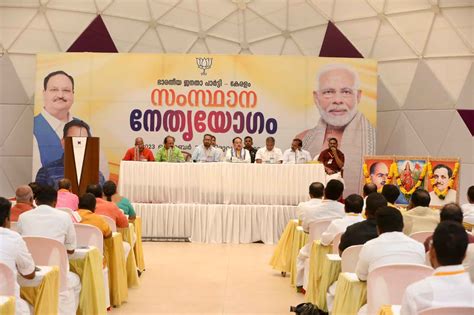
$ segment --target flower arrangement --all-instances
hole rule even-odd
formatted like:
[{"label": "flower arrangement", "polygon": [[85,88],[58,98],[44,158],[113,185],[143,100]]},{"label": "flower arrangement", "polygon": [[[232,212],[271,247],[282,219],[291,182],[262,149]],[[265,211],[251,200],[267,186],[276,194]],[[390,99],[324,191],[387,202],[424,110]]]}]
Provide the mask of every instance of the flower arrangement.
[{"label": "flower arrangement", "polygon": [[435,182],[436,184],[436,180],[437,179],[433,178],[433,174],[432,165],[430,161],[429,160],[427,164],[428,170],[428,177],[435,193],[441,200],[445,199],[449,191],[449,190],[453,188],[455,179],[459,170],[459,162],[455,162],[454,169],[452,175],[449,180],[448,183],[447,187],[442,191],[439,190],[438,187],[434,186]]}]

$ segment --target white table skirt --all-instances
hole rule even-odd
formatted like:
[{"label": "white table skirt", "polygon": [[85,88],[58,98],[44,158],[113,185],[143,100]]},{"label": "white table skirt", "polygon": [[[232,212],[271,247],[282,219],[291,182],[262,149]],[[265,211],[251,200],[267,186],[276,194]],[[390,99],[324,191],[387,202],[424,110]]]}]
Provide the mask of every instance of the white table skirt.
[{"label": "white table skirt", "polygon": [[142,217],[142,237],[189,237],[192,242],[217,243],[249,243],[262,240],[265,244],[276,244],[285,227],[289,220],[296,218],[296,206],[262,205],[214,205],[192,204],[147,204],[135,203],[133,205],[138,215]]},{"label": "white table skirt", "polygon": [[246,164],[224,163],[161,163],[122,161],[120,167],[119,187],[121,195],[125,196],[133,202],[148,203],[162,203],[185,204],[189,203],[206,204],[268,205],[297,205],[300,201],[308,199],[308,188],[311,183],[318,181],[325,184],[326,178],[323,165],[319,164]]}]

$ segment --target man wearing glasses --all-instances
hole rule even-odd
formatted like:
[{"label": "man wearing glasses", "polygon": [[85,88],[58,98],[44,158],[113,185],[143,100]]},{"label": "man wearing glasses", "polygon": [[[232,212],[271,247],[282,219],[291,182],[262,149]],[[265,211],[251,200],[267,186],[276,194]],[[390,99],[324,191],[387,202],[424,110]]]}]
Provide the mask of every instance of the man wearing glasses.
[{"label": "man wearing glasses", "polygon": [[[315,89],[313,93],[313,98],[320,114],[320,118],[316,126],[299,134],[296,138],[302,139],[304,144],[303,149],[308,150],[313,157],[329,147],[329,139],[334,138],[339,145],[340,150],[345,153],[344,170],[344,179],[348,194],[358,192],[361,171],[362,159],[364,155],[375,155],[375,129],[358,109],[362,94],[360,87],[360,81],[358,73],[350,66],[342,64],[331,64],[321,68],[316,76]],[[337,162],[334,156],[333,161]]]}]

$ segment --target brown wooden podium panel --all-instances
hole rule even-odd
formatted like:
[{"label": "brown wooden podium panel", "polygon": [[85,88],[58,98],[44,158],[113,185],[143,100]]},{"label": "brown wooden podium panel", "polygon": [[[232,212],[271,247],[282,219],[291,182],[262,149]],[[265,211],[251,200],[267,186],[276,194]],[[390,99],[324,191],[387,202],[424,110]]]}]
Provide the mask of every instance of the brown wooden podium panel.
[{"label": "brown wooden podium panel", "polygon": [[69,179],[72,184],[72,192],[80,196],[85,193],[86,189],[89,184],[99,184],[99,165],[100,143],[100,139],[97,137],[87,137],[81,175],[77,173],[73,143],[73,137],[66,137],[65,139],[64,156],[64,177]]}]

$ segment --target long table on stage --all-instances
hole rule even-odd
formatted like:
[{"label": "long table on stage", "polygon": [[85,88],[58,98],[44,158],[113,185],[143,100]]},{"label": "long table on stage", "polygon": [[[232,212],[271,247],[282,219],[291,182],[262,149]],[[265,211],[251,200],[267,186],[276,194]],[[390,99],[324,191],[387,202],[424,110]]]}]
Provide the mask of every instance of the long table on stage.
[{"label": "long table on stage", "polygon": [[326,177],[323,166],[319,164],[248,164],[226,163],[159,163],[122,161],[120,167],[120,177],[119,189],[121,194],[131,200],[137,212],[143,218],[143,237],[187,237],[196,242],[219,242],[246,243],[261,240],[267,243],[276,243],[288,220],[295,217],[296,205],[300,202],[308,199],[308,188],[311,183],[317,181],[325,183]]}]

